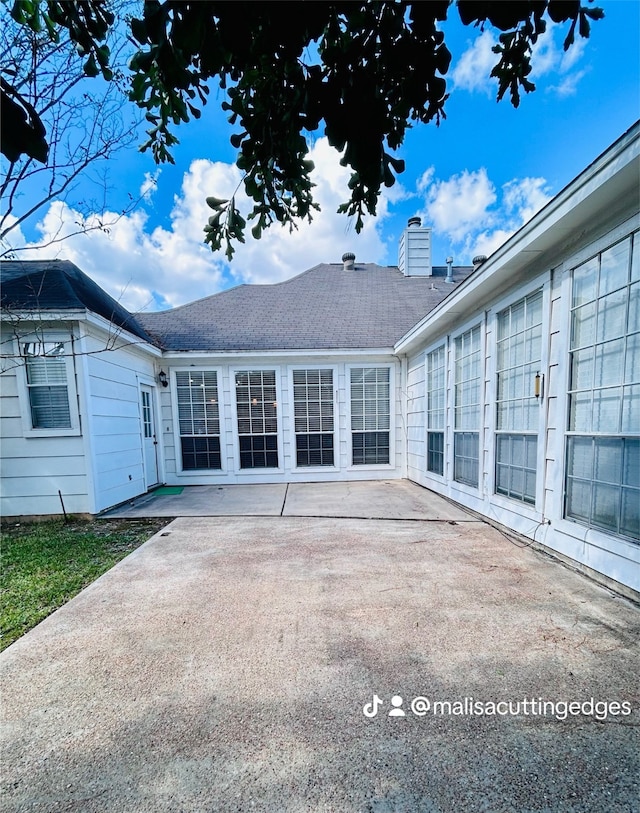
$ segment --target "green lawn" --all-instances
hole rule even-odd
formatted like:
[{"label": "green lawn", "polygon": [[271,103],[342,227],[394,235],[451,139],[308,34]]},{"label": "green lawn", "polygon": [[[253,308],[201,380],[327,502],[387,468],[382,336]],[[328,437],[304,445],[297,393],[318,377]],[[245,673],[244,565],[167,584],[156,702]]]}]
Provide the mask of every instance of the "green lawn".
[{"label": "green lawn", "polygon": [[140,545],[171,520],[165,519],[141,519],[137,520],[115,520],[71,521],[67,524],[61,521],[3,526],[0,537],[0,650],[4,649]]}]

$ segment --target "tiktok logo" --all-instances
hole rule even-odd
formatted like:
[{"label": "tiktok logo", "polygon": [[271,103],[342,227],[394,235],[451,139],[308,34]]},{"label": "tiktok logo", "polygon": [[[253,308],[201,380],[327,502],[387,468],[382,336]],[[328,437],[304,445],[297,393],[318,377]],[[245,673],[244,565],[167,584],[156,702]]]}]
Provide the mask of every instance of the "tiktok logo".
[{"label": "tiktok logo", "polygon": [[383,702],[376,693],[375,695],[374,693],[372,703],[367,703],[363,708],[363,714],[369,718],[373,718],[377,715],[379,707],[383,705]]},{"label": "tiktok logo", "polygon": [[[380,707],[384,705],[384,701],[375,693],[371,703],[367,703],[363,708],[363,714],[369,718],[375,718]],[[405,717],[406,715],[402,709],[403,699],[400,695],[394,695],[391,699],[391,703],[392,709],[389,711],[388,716],[393,717]]]}]

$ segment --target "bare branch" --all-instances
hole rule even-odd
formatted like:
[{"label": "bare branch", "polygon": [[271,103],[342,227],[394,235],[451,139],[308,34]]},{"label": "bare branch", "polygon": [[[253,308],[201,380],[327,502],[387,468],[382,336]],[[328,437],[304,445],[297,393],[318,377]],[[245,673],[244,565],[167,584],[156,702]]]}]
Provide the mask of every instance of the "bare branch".
[{"label": "bare branch", "polygon": [[[34,107],[46,128],[49,151],[47,163],[42,165],[25,155],[11,164],[3,159],[4,177],[1,184],[2,210],[0,214],[0,257],[10,256],[25,250],[12,239],[22,228],[47,209],[53,201],[60,201],[81,215],[82,226],[62,236],[54,235],[50,245],[82,232],[111,226],[124,214],[131,211],[142,198],[130,193],[124,204],[115,208],[122,213],[115,218],[106,214],[107,189],[104,175],[93,176],[88,173],[122,149],[132,146],[137,140],[139,120],[132,119],[122,80],[131,45],[122,33],[112,30],[109,42],[114,79],[110,82],[86,77],[82,61],[69,37],[52,43],[45,32],[38,33],[13,21],[7,5],[1,4],[0,12],[0,74],[10,80],[12,88]],[[87,198],[101,199],[101,208],[92,211],[86,203]],[[131,4],[130,0],[123,0],[117,13],[124,13]],[[100,190],[97,195],[87,194],[92,184]],[[96,226],[91,219],[93,214],[97,215]]]}]

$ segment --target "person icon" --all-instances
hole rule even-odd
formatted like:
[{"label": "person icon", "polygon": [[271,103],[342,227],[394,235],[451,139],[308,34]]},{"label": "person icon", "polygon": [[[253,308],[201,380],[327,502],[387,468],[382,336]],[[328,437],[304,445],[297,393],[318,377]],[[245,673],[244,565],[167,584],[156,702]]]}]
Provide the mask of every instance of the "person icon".
[{"label": "person icon", "polygon": [[396,695],[391,698],[391,704],[393,707],[390,712],[388,716],[398,717],[402,717],[406,716],[404,711],[401,707],[403,702],[403,697]]}]

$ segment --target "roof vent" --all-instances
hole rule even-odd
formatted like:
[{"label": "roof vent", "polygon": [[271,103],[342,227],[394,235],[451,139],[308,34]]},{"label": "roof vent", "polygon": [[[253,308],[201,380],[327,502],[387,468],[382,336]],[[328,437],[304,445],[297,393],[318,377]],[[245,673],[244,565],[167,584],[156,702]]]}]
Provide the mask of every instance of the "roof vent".
[{"label": "roof vent", "polygon": [[355,254],[351,252],[343,253],[342,259],[343,265],[343,269],[346,271],[353,271],[355,266]]},{"label": "roof vent", "polygon": [[478,255],[473,258],[472,263],[474,270],[475,270],[483,264],[487,259],[486,255]]},{"label": "roof vent", "polygon": [[409,228],[420,228],[421,226],[421,218],[418,216],[414,216],[410,218],[409,217],[407,224]]},{"label": "roof vent", "polygon": [[445,283],[452,284],[454,283],[452,266],[453,262],[453,257],[449,255],[446,259],[447,269],[447,274],[445,279]]}]

